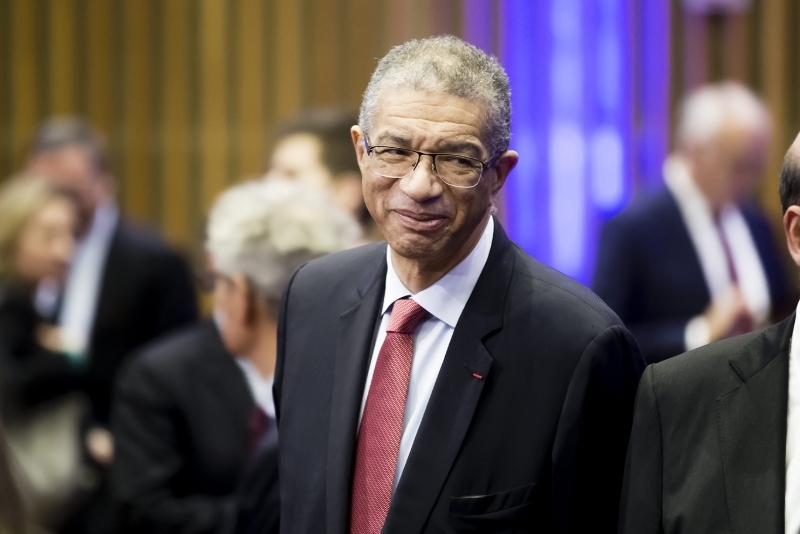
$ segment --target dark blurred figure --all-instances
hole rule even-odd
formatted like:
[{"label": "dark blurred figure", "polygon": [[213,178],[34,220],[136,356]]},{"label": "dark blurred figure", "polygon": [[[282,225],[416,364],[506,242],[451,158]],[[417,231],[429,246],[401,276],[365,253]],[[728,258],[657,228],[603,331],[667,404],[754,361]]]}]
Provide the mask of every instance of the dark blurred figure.
[{"label": "dark blurred figure", "polygon": [[329,192],[337,205],[352,214],[361,225],[365,237],[369,239],[382,239],[365,205],[362,192],[361,173],[352,146],[350,128],[357,123],[357,116],[346,111],[334,108],[305,110],[292,120],[278,127],[276,144],[269,159],[266,178],[301,182],[317,190]]},{"label": "dark blurred figure", "polygon": [[[196,326],[145,349],[141,356],[135,357],[119,381],[113,414],[113,429],[117,447],[112,473],[112,490],[120,505],[121,531],[135,533],[207,533],[228,531],[235,522],[239,497],[244,503],[257,503],[256,513],[243,512],[243,523],[258,522],[258,532],[268,532],[277,525],[276,461],[272,460],[277,443],[272,385],[275,364],[278,304],[284,287],[295,269],[306,260],[353,245],[361,234],[357,224],[346,212],[327,203],[311,189],[301,184],[257,181],[236,186],[221,195],[211,210],[207,232],[207,249],[215,322]],[[258,472],[236,496],[242,473],[256,451],[264,455],[253,461]]]},{"label": "dark blurred figure", "polygon": [[94,415],[102,425],[108,418],[112,383],[121,359],[137,347],[175,328],[197,319],[197,304],[190,270],[182,257],[168,248],[156,235],[129,223],[120,213],[114,199],[114,188],[105,141],[88,123],[78,118],[55,118],[43,123],[33,143],[28,166],[30,171],[45,176],[54,184],[73,190],[80,200],[80,225],[78,246],[63,292],[54,299],[43,287],[39,295],[41,307],[45,308],[48,300],[56,304],[56,318],[71,352],[85,361],[89,382],[89,390]]},{"label": "dark blurred figure", "polygon": [[[81,376],[69,355],[62,352],[57,328],[46,325],[33,306],[33,298],[37,285],[44,279],[63,280],[73,251],[78,221],[77,203],[71,194],[53,187],[40,178],[26,176],[13,179],[0,189],[0,394],[3,419],[8,427],[8,436],[32,510],[34,520],[43,527],[57,529],[68,513],[72,499],[77,495],[81,468],[80,425],[82,402],[74,396],[81,386]],[[0,488],[0,506],[6,505],[3,495],[11,490]],[[5,458],[0,458],[0,471],[5,467]]]},{"label": "dark blurred figure", "polygon": [[648,362],[657,362],[717,340],[761,328],[791,312],[792,303],[787,281],[769,225],[753,198],[763,175],[770,142],[771,122],[766,107],[747,88],[731,82],[701,88],[684,101],[678,127],[678,150],[664,164],[665,189],[633,205],[603,227],[593,289],[620,317],[635,336]]},{"label": "dark blurred figure", "polygon": [[[101,473],[95,498],[106,499],[102,470],[113,459],[113,442],[107,429],[113,383],[123,357],[150,340],[197,319],[197,305],[192,277],[186,261],[154,234],[131,224],[121,215],[114,199],[114,185],[105,139],[81,118],[51,118],[41,126],[33,142],[28,163],[28,171],[45,176],[52,184],[72,190],[80,201],[79,238],[72,264],[64,285],[53,283],[40,284],[37,296],[37,306],[42,313],[49,314],[60,329],[63,344],[85,375],[85,388],[91,407],[91,427],[87,439],[87,448]],[[81,515],[67,532],[107,533],[111,512],[98,501],[88,504],[88,516]]]}]

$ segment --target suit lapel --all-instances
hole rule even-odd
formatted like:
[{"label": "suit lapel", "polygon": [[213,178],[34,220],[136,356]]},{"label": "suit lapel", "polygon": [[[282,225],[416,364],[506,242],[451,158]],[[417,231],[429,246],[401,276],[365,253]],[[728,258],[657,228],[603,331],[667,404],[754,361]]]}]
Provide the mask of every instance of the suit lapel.
[{"label": "suit lapel", "polygon": [[439,496],[469,428],[483,389],[489,378],[493,359],[482,342],[485,337],[501,328],[505,298],[513,269],[514,257],[512,245],[499,224],[495,224],[495,232],[490,255],[455,329],[407,462],[395,493],[383,532],[400,533],[414,533],[422,530]]},{"label": "suit lapel", "polygon": [[383,299],[386,273],[386,248],[380,247],[381,255],[365,285],[359,289],[339,319],[339,337],[336,351],[329,435],[327,471],[327,533],[332,534],[345,534],[349,525],[349,508],[358,421],[375,326]]},{"label": "suit lapel", "polygon": [[730,391],[717,398],[719,436],[729,516],[732,532],[783,532],[785,477],[785,451],[788,395],[788,363],[794,320],[793,316],[754,339],[730,359],[731,371],[742,382]]}]

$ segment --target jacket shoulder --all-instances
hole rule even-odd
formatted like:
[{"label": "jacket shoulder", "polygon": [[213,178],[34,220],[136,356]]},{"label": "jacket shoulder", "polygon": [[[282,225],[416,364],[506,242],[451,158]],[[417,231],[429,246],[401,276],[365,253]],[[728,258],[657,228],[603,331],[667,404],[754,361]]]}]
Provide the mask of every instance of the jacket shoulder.
[{"label": "jacket shoulder", "polygon": [[343,284],[354,285],[363,281],[365,277],[370,277],[376,274],[376,270],[381,266],[386,254],[386,242],[379,242],[327,255],[313,260],[298,268],[292,282],[292,292],[303,289],[329,288]]},{"label": "jacket shoulder", "polygon": [[750,350],[763,339],[764,332],[753,332],[718,341],[668,359],[653,365],[652,376],[655,391],[661,403],[692,403],[705,399],[710,400],[715,398],[741,383],[730,364],[731,359],[745,350]]},{"label": "jacket shoulder", "polygon": [[208,357],[210,351],[224,350],[215,327],[209,320],[182,329],[151,342],[137,353],[132,355],[124,373],[125,381],[130,380],[134,377],[144,375],[155,377],[170,383],[186,376],[186,370]]},{"label": "jacket shoulder", "polygon": [[581,324],[588,324],[595,325],[600,330],[613,326],[624,326],[618,316],[606,305],[604,301],[589,288],[551,267],[545,265],[527,254],[516,246],[515,275],[524,277],[530,281],[532,285],[529,296],[531,305],[549,312],[557,310],[561,314],[564,321],[568,321],[576,325]]}]

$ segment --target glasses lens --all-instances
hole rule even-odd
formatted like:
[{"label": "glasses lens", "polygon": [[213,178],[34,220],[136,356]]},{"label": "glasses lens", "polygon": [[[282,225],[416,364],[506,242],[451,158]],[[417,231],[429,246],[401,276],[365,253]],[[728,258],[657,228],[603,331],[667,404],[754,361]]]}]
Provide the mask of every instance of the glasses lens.
[{"label": "glasses lens", "polygon": [[392,178],[402,178],[408,175],[412,170],[418,159],[418,155],[414,152],[398,148],[375,147],[372,152],[374,156],[375,166],[375,171],[382,176]]},{"label": "glasses lens", "polygon": [[464,156],[442,154],[436,156],[435,165],[440,178],[447,183],[459,187],[471,187],[477,184],[480,179],[482,172],[482,164],[478,161]]}]

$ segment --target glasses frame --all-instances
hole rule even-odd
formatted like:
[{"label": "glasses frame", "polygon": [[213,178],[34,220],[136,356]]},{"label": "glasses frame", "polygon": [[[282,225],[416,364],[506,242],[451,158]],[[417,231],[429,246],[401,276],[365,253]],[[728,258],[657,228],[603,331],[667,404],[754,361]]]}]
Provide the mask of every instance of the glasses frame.
[{"label": "glasses frame", "polygon": [[[376,174],[385,178],[394,179],[402,179],[410,175],[415,171],[421,160],[422,156],[430,156],[432,159],[432,164],[435,176],[448,186],[461,189],[469,189],[477,187],[486,171],[490,169],[496,164],[496,160],[499,154],[494,155],[486,161],[471,157],[458,154],[448,153],[429,153],[401,147],[382,145],[370,145],[367,134],[364,139],[367,155],[370,156],[375,148],[381,148],[403,150],[409,152],[416,153],[418,157],[417,161],[406,175],[400,177],[386,176],[376,171]],[[468,159],[477,162],[481,164],[481,172],[479,177],[475,184],[468,186],[455,185],[448,182],[439,175],[435,161],[437,156],[444,156],[451,156]]]}]

